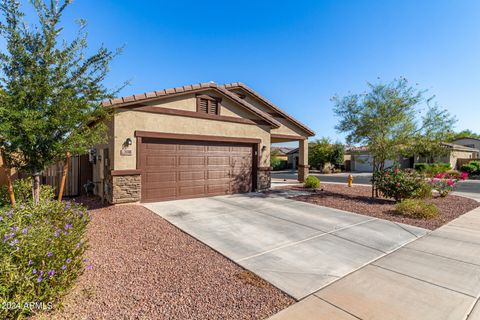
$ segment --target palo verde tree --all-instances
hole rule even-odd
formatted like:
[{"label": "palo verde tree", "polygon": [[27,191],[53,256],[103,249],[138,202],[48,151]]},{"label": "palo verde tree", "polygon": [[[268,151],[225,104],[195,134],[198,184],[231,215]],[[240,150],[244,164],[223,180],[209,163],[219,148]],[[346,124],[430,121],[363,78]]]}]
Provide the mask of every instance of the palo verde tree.
[{"label": "palo verde tree", "polygon": [[[411,86],[404,77],[386,84],[375,84],[368,83],[369,92],[361,94],[353,94],[343,97],[336,96],[333,98],[335,114],[340,120],[336,128],[339,132],[347,133],[346,139],[348,144],[360,144],[367,147],[373,159],[373,177],[379,172],[383,171],[386,159],[397,161],[400,155],[406,155],[416,151],[428,149],[432,152],[441,152],[432,146],[439,146],[455,121],[446,111],[431,105],[433,98],[425,98],[426,91],[419,90]],[[372,181],[372,196],[376,195],[375,188],[375,177]]]},{"label": "palo verde tree", "polygon": [[104,120],[108,115],[108,111],[101,106],[101,101],[115,94],[103,85],[111,60],[118,54],[119,50],[112,52],[103,46],[92,54],[87,56],[87,41],[84,20],[79,21],[79,30],[77,36],[71,41],[61,39],[63,29],[60,25],[62,16],[72,0],[30,0],[38,18],[28,24],[18,0],[1,0],[0,9],[2,16],[0,23],[0,36],[5,43],[5,49],[0,52],[0,131],[2,136],[1,147],[10,165],[30,174],[32,178],[32,191],[34,203],[38,203],[39,195],[39,178],[40,172],[56,161],[64,159],[67,153],[78,154],[86,152],[91,146],[104,140],[106,136],[106,126]]}]

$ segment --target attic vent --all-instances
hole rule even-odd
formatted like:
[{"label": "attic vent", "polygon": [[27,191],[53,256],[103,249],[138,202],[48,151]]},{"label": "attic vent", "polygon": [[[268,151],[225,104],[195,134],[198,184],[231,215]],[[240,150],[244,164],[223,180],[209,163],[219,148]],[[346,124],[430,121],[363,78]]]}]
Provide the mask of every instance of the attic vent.
[{"label": "attic vent", "polygon": [[198,95],[197,98],[197,112],[202,113],[214,115],[219,115],[219,105],[220,99],[206,95]]}]

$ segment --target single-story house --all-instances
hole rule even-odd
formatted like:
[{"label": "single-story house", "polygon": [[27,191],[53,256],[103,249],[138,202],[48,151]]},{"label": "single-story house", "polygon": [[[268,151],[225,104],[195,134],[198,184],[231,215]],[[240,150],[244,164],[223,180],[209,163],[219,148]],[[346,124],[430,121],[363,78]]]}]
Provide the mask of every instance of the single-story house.
[{"label": "single-story house", "polygon": [[299,155],[299,148],[295,148],[291,150],[287,153],[287,155],[288,167],[290,168],[297,169],[298,165]]},{"label": "single-story house", "polygon": [[104,107],[112,109],[113,115],[109,121],[109,143],[95,147],[91,152],[93,163],[93,181],[96,185],[95,192],[111,203],[148,202],[220,195],[266,189],[270,187],[270,148],[272,143],[297,141],[299,145],[299,180],[303,181],[308,174],[308,137],[313,136],[313,131],[246,85],[238,82],[224,85],[204,83],[145,93],[104,101]]},{"label": "single-story house", "polygon": [[[350,169],[350,171],[355,172],[373,172],[373,159],[369,152],[367,147],[363,146],[359,147],[352,147],[346,148],[344,157],[345,163],[345,167]],[[385,162],[385,168],[393,165],[395,161],[389,160]]]},{"label": "single-story house", "polygon": [[[367,147],[362,146],[360,147],[352,147],[346,149],[345,160],[350,162],[350,170],[353,172],[373,172],[373,159],[369,152]],[[458,168],[458,159],[474,159],[478,154],[480,150],[473,148],[446,142],[441,144],[448,150],[446,155],[435,160],[436,162],[449,163],[452,168]],[[385,167],[393,166],[395,162],[399,163],[401,168],[414,168],[416,163],[420,163],[429,162],[424,157],[417,155],[410,157],[404,157],[400,156],[394,161],[393,159],[385,161]]]},{"label": "single-story house", "polygon": [[288,154],[292,149],[293,148],[285,147],[280,147],[272,146],[271,149],[271,153],[276,152],[276,158],[277,158],[282,161],[288,161]]},{"label": "single-story house", "polygon": [[[471,148],[475,149],[480,150],[480,139],[469,137],[463,137],[465,138],[461,138],[451,141],[453,144],[460,145]],[[480,158],[480,154],[478,152],[475,156],[474,154],[474,158]]]}]

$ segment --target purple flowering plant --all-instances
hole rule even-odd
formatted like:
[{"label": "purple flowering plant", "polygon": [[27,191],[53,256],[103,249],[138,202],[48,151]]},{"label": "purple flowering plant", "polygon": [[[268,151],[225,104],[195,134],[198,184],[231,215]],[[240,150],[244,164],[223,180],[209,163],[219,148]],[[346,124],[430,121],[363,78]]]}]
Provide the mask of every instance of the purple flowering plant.
[{"label": "purple flowering plant", "polygon": [[[22,304],[29,301],[60,301],[59,298],[72,287],[77,277],[90,267],[84,261],[84,255],[87,245],[85,233],[90,219],[88,214],[81,214],[77,212],[86,212],[86,208],[75,202],[64,202],[60,203],[52,198],[48,201],[42,200],[39,205],[35,206],[28,202],[20,203],[13,208],[6,206],[0,207],[0,270],[0,282],[2,286],[2,298],[6,301],[17,301]],[[7,318],[15,318],[27,316],[29,311],[25,308],[14,311],[0,311],[0,319]]]}]

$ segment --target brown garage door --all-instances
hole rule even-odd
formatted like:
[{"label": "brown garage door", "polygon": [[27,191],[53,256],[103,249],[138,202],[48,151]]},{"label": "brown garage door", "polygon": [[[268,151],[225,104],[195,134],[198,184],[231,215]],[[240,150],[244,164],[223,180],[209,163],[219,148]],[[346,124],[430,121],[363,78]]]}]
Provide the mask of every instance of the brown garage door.
[{"label": "brown garage door", "polygon": [[252,190],[252,181],[253,145],[216,142],[167,140],[151,138],[142,138],[140,150],[140,166],[142,173],[142,201],[147,202],[166,200],[190,198],[248,192]]}]

